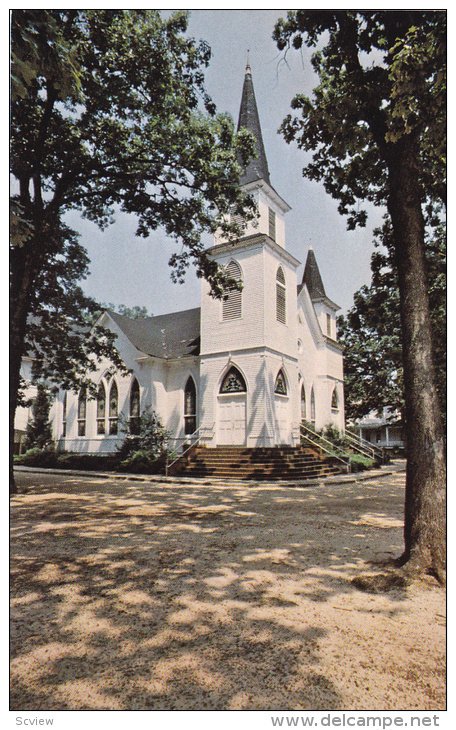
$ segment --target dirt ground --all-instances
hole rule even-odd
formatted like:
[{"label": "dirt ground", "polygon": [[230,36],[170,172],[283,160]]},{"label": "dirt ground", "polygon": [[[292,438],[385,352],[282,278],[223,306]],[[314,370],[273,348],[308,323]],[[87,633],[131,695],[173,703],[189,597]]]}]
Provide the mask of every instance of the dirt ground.
[{"label": "dirt ground", "polygon": [[374,480],[309,488],[179,485],[19,473],[20,494],[12,500],[12,619],[11,710],[236,710],[445,710],[445,595],[432,579],[384,594],[359,592],[349,581],[356,576],[381,570],[374,562],[401,554],[404,472]]}]

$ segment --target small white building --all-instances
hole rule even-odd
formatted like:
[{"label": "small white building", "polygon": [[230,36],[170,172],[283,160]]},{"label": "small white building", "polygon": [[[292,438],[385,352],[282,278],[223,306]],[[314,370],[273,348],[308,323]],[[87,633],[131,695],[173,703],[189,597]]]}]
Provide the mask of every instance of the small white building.
[{"label": "small white building", "polygon": [[375,411],[371,412],[361,419],[355,422],[354,427],[360,438],[376,446],[387,450],[398,451],[403,451],[406,447],[404,423],[399,412],[395,411],[388,407],[384,407],[380,413]]},{"label": "small white building", "polygon": [[258,206],[257,226],[248,225],[239,241],[230,244],[217,235],[209,254],[234,277],[242,282],[242,291],[231,291],[225,301],[217,301],[210,297],[208,283],[202,281],[201,307],[180,312],[134,320],[109,311],[102,315],[100,323],[117,334],[117,348],[131,375],[117,374],[109,362],[103,363],[95,377],[98,390],[98,399],[87,399],[84,393],[61,392],[52,410],[55,437],[61,450],[90,453],[114,451],[123,438],[118,429],[120,414],[135,428],[139,414],[147,408],[154,409],[175,439],[195,432],[207,448],[222,445],[243,445],[247,447],[272,447],[283,444],[299,445],[301,420],[311,421],[318,430],[330,423],[344,430],[344,406],[342,350],[336,339],[336,313],[338,306],[327,297],[313,250],[308,251],[302,282],[297,281],[299,261],[286,250],[285,217],[289,207],[271,185],[250,70],[247,65],[238,125],[252,130],[257,140],[258,156],[247,168],[240,183],[254,196]]}]

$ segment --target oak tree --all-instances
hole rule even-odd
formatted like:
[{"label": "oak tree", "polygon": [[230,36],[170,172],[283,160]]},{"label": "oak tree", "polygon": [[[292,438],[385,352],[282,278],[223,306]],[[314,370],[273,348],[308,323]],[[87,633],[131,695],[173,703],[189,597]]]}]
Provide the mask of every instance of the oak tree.
[{"label": "oak tree", "polygon": [[195,264],[197,275],[209,280],[213,294],[220,297],[231,280],[205,253],[203,235],[221,228],[230,236],[240,232],[229,212],[247,217],[254,213],[251,201],[237,186],[241,171],[254,151],[254,140],[247,130],[236,132],[231,117],[218,114],[204,86],[204,70],[211,58],[208,44],[187,37],[187,13],[177,12],[164,19],[156,10],[13,10],[11,24],[11,170],[13,181],[11,208],[10,371],[10,429],[12,433],[20,383],[20,363],[25,351],[34,357],[36,374],[57,380],[63,387],[80,383],[94,363],[88,353],[98,356],[114,351],[108,332],[94,332],[86,341],[83,315],[96,305],[84,296],[77,282],[87,274],[87,254],[77,241],[77,233],[65,226],[65,213],[76,210],[103,229],[114,221],[117,209],[137,216],[137,235],[145,237],[160,226],[178,246],[169,252],[173,279],[181,281],[190,262]]},{"label": "oak tree", "polygon": [[299,93],[291,102],[295,113],[284,120],[282,131],[288,143],[295,139],[301,148],[312,152],[312,160],[304,170],[305,175],[324,184],[326,190],[339,201],[339,211],[348,217],[349,229],[366,222],[366,213],[360,202],[368,201],[376,205],[386,205],[391,222],[400,297],[401,333],[408,449],[405,508],[405,550],[400,562],[411,572],[431,572],[443,580],[445,567],[445,500],[446,472],[444,440],[432,350],[432,334],[426,270],[424,208],[429,191],[434,199],[445,200],[446,14],[441,11],[299,11],[290,13],[276,25],[274,33],[279,49],[301,48],[303,44],[313,49],[312,64],[320,79],[311,99]]},{"label": "oak tree", "polygon": [[[358,420],[372,411],[382,412],[385,406],[404,415],[405,410],[399,292],[391,226],[387,215],[382,227],[374,231],[374,252],[371,259],[371,285],[365,285],[354,294],[354,304],[347,314],[338,318],[338,340],[344,347],[344,397],[346,417],[350,420]],[[426,218],[427,222],[425,239],[434,360],[440,408],[444,424],[446,420],[446,251],[445,228],[433,206]]]}]

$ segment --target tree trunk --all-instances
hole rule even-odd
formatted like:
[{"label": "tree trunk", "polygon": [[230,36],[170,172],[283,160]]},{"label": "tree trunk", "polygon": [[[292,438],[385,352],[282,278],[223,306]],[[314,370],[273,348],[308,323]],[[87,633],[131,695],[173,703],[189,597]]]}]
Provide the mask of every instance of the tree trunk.
[{"label": "tree trunk", "polygon": [[446,465],[442,421],[438,399],[432,353],[432,339],[425,258],[424,223],[421,206],[422,200],[419,178],[419,158],[414,140],[409,137],[405,137],[394,145],[394,157],[389,164],[389,192],[388,207],[393,225],[400,294],[403,352],[407,441],[407,459],[404,536],[406,548],[400,562],[413,572],[430,572],[443,582],[445,574],[446,516]]}]

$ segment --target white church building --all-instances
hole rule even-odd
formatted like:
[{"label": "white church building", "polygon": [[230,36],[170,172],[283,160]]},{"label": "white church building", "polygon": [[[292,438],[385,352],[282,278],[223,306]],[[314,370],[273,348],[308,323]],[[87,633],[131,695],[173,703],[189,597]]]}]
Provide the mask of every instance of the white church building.
[{"label": "white church building", "polygon": [[202,281],[200,308],[134,320],[107,310],[99,322],[117,335],[116,346],[130,373],[126,375],[115,371],[110,362],[104,362],[94,377],[99,397],[88,399],[84,393],[60,392],[52,409],[52,425],[58,448],[65,451],[92,453],[114,452],[123,440],[120,423],[128,420],[134,432],[140,414],[149,408],[156,411],[166,429],[178,440],[194,434],[202,445],[210,448],[229,445],[251,447],[298,446],[302,421],[310,422],[317,430],[333,423],[340,430],[344,429],[343,362],[341,346],[336,342],[336,313],[339,307],[327,296],[313,250],[308,250],[302,281],[297,280],[297,270],[301,263],[286,250],[285,216],[290,207],[271,185],[250,69],[247,65],[238,124],[251,130],[257,139],[258,157],[249,164],[241,180],[243,186],[255,199],[258,209],[257,225],[249,224],[241,238],[232,244],[216,236],[209,254],[234,277],[242,282],[242,290],[231,291],[223,302],[209,296],[209,285]]}]

